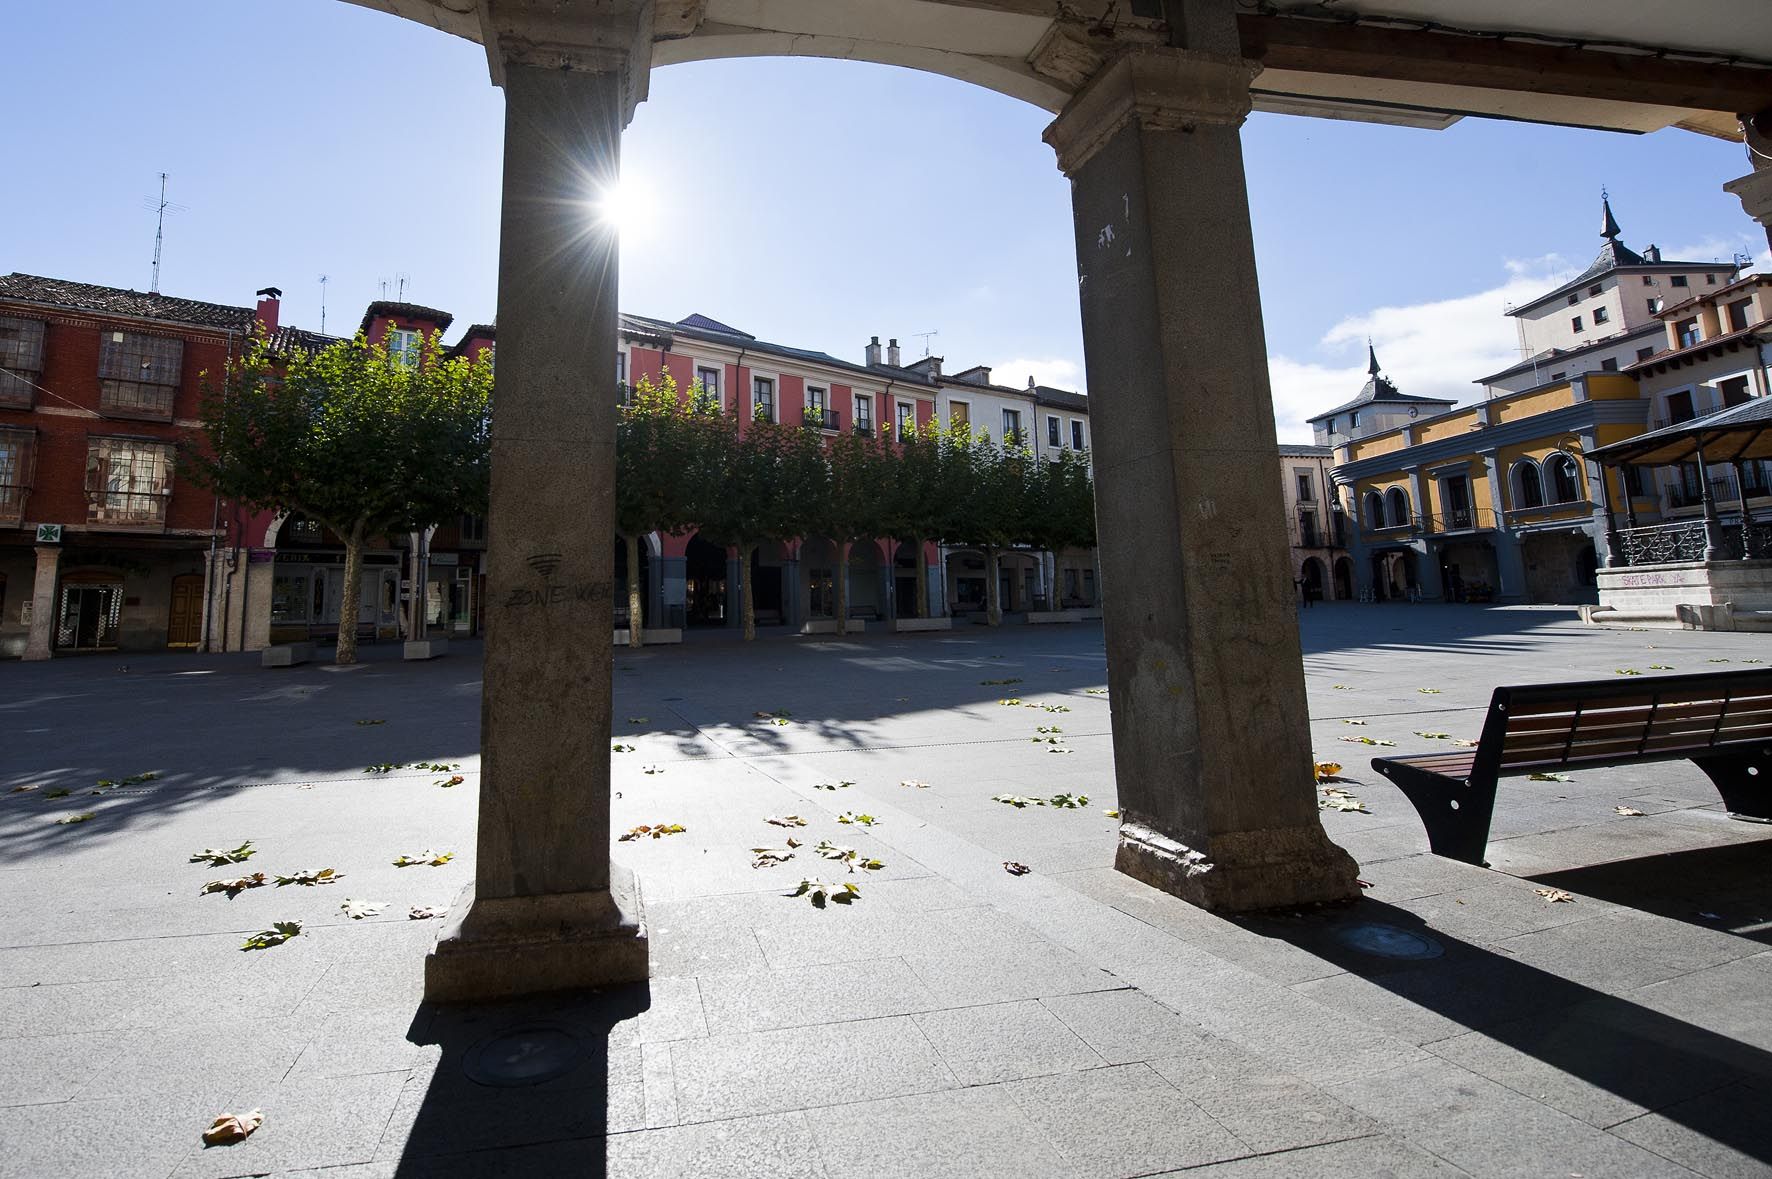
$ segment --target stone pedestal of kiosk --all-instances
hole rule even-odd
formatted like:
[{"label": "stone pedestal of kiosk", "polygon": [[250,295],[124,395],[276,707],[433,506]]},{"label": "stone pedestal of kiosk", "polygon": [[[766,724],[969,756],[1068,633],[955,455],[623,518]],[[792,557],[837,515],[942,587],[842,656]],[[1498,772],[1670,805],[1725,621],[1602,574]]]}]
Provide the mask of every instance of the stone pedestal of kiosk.
[{"label": "stone pedestal of kiosk", "polygon": [[1318,816],[1300,644],[1292,594],[1265,345],[1239,136],[1256,67],[1239,59],[1231,4],[1189,4],[1183,47],[1128,49],[1101,68],[1045,133],[1073,187],[1080,297],[1092,413],[1102,574],[1116,776],[1123,819],[1115,865],[1120,871],[1211,910],[1239,911],[1357,897],[1356,862],[1326,837]]},{"label": "stone pedestal of kiosk", "polygon": [[614,227],[596,223],[592,201],[618,175],[620,138],[649,60],[632,49],[649,43],[650,29],[599,18],[565,47],[549,42],[546,20],[516,36],[488,37],[496,77],[507,93],[499,284],[499,377],[493,428],[487,619],[476,879],[461,895],[425,964],[427,1000],[489,999],[646,979],[649,967],[645,929],[632,876],[610,859],[610,790],[615,389],[591,374],[614,374],[617,331],[617,241]]}]

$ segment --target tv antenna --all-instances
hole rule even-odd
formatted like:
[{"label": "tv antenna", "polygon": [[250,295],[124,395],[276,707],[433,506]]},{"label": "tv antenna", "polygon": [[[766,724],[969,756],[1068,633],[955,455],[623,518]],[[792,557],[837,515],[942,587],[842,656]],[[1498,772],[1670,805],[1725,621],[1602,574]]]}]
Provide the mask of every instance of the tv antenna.
[{"label": "tv antenna", "polygon": [[325,274],[320,274],[317,280],[321,287],[320,332],[324,336],[326,325],[326,293],[329,276]]},{"label": "tv antenna", "polygon": [[164,222],[168,213],[177,214],[188,211],[187,206],[169,201],[166,197],[168,173],[158,173],[160,184],[160,193],[157,200],[152,196],[142,197],[142,206],[156,212],[157,222],[151,281],[149,293],[158,295],[160,291],[160,276],[162,256]]},{"label": "tv antenna", "polygon": [[929,343],[930,338],[939,334],[939,330],[931,330],[931,331],[915,333],[909,333],[910,336],[921,338],[924,343],[923,357],[927,357],[931,355]]},{"label": "tv antenna", "polygon": [[405,292],[410,280],[407,274],[402,272],[396,275],[397,289],[397,300],[401,302],[405,302]]}]

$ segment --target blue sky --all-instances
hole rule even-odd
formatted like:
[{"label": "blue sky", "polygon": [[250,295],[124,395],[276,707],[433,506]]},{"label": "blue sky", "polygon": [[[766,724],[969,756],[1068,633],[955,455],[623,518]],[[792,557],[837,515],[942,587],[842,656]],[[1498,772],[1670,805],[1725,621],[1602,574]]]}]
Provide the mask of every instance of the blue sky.
[{"label": "blue sky", "polygon": [[[189,208],[168,220],[161,288],[168,294],[245,304],[265,284],[284,289],[284,321],[319,327],[320,273],[329,275],[327,329],[354,328],[365,303],[406,275],[406,298],[453,311],[458,326],[494,317],[502,101],[479,46],[336,0],[58,0],[8,14],[8,94],[37,96],[11,108],[8,182],[0,187],[0,268],[146,289],[155,227],[143,201],[170,172],[171,199]],[[1045,111],[946,79],[859,63],[775,59],[700,63],[658,70],[624,144],[627,180],[652,196],[652,224],[623,242],[623,307],[675,319],[696,310],[762,336],[858,359],[868,335],[897,336],[914,357],[924,331],[952,369],[987,362],[1001,381],[1082,384],[1068,188],[1040,137]],[[1266,326],[1282,437],[1298,438],[1300,418],[1357,392],[1369,333],[1390,373],[1409,391],[1469,397],[1471,380],[1513,358],[1513,329],[1501,306],[1588,262],[1598,247],[1598,190],[1608,185],[1628,243],[1715,258],[1766,244],[1719,184],[1748,170],[1739,146],[1677,131],[1639,137],[1468,119],[1443,133],[1257,114],[1244,132]]]}]

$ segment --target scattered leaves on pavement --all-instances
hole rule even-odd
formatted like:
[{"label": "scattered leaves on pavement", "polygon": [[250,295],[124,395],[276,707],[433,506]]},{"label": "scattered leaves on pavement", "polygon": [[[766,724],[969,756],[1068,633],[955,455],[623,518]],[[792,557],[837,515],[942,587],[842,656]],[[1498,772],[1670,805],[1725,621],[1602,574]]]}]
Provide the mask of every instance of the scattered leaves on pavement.
[{"label": "scattered leaves on pavement", "polygon": [[1573,903],[1576,898],[1570,893],[1561,889],[1547,887],[1533,890],[1550,903]]},{"label": "scattered leaves on pavement", "polygon": [[412,768],[442,773],[447,773],[461,768],[461,763],[422,762],[413,763]]},{"label": "scattered leaves on pavement", "polygon": [[751,848],[753,856],[753,868],[758,869],[770,867],[787,862],[794,858],[794,852],[790,850],[775,849],[766,847]]},{"label": "scattered leaves on pavement", "polygon": [[1116,808],[1105,808],[1102,813],[1107,817],[1118,818],[1120,815],[1120,811]]},{"label": "scattered leaves on pavement", "polygon": [[1331,762],[1315,762],[1315,777],[1318,782],[1334,780],[1340,773],[1343,767],[1341,763]]},{"label": "scattered leaves on pavement", "polygon": [[1364,744],[1370,746],[1395,746],[1395,742],[1388,740],[1374,738],[1362,735],[1354,735],[1352,736],[1343,736],[1337,739],[1344,742]]},{"label": "scattered leaves on pavement", "polygon": [[45,792],[42,797],[47,800],[68,797],[71,793],[70,789],[58,787]]},{"label": "scattered leaves on pavement", "polygon": [[1020,698],[1012,697],[999,699],[996,703],[1001,706],[1009,707],[1022,706],[1023,702]]},{"label": "scattered leaves on pavement", "polygon": [[372,726],[381,725],[386,723],[386,719],[359,719],[354,722],[359,726]]},{"label": "scattered leaves on pavement", "polygon": [[1649,670],[1674,670],[1673,665],[1659,664],[1649,664]]},{"label": "scattered leaves on pavement", "polygon": [[1108,690],[1103,688],[1090,688],[1084,690],[1086,694],[1094,696],[1108,696]]},{"label": "scattered leaves on pavement", "polygon": [[241,947],[243,951],[264,949],[279,945],[302,933],[302,926],[300,922],[276,922],[271,928],[251,935]]},{"label": "scattered leaves on pavement", "polygon": [[370,902],[348,898],[338,907],[346,916],[353,920],[358,920],[377,915],[386,907],[384,903]]},{"label": "scattered leaves on pavement", "polygon": [[919,780],[900,780],[900,786],[921,789],[928,789],[930,785],[928,782]]},{"label": "scattered leaves on pavement", "polygon": [[59,825],[69,825],[81,823],[88,821],[96,817],[96,812],[84,812],[67,815],[53,821]]},{"label": "scattered leaves on pavement", "polygon": [[655,776],[665,772],[663,768],[658,766],[648,766],[643,769],[643,773],[649,776]]},{"label": "scattered leaves on pavement", "polygon": [[1028,865],[1019,862],[1011,861],[1006,861],[1002,863],[1004,868],[1009,874],[1016,876],[1025,875],[1031,871]]},{"label": "scattered leaves on pavement", "polygon": [[632,724],[646,724],[650,722],[648,717],[627,717],[625,723]]},{"label": "scattered leaves on pavement", "polygon": [[1341,723],[1352,726],[1366,726],[1369,722],[1364,719],[1346,719],[1344,718]]},{"label": "scattered leaves on pavement", "polygon": [[231,863],[242,862],[257,853],[253,845],[253,841],[249,839],[234,849],[227,850],[211,848],[207,848],[190,856],[189,863],[203,863],[218,867]]},{"label": "scattered leaves on pavement", "polygon": [[1077,795],[1066,792],[1053,795],[1046,800],[1048,805],[1060,809],[1079,809],[1087,805],[1089,800],[1087,795]]},{"label": "scattered leaves on pavement", "polygon": [[364,772],[368,774],[387,774],[397,769],[405,768],[404,763],[383,762],[366,766]]},{"label": "scattered leaves on pavement", "polygon": [[1353,690],[1351,685],[1341,684],[1334,684],[1330,686],[1336,690]]},{"label": "scattered leaves on pavement", "polygon": [[231,878],[214,879],[205,883],[200,890],[200,895],[223,892],[232,900],[241,891],[264,886],[268,883],[265,873],[259,872],[250,875]]},{"label": "scattered leaves on pavement", "polygon": [[428,848],[415,855],[402,854],[392,861],[393,866],[402,867],[426,865],[433,866],[443,866],[453,859],[455,852],[437,852]]},{"label": "scattered leaves on pavement", "polygon": [[1712,663],[1727,663],[1731,661],[1727,658],[1711,658],[1706,661]]},{"label": "scattered leaves on pavement", "polygon": [[770,824],[782,827],[803,827],[807,826],[807,820],[797,815],[786,815],[784,816],[768,816],[765,821]]},{"label": "scattered leaves on pavement", "polygon": [[1063,732],[1062,728],[1055,726],[1048,726],[1042,725],[1036,727],[1036,732],[1043,734],[1059,734]]},{"label": "scattered leaves on pavement", "polygon": [[1436,688],[1418,688],[1417,691],[1421,694],[1442,694],[1441,690]]},{"label": "scattered leaves on pavement", "polygon": [[1063,705],[1043,704],[1029,705],[1029,707],[1037,707],[1049,713],[1067,713],[1072,710],[1067,706]]},{"label": "scattered leaves on pavement", "polygon": [[612,753],[623,753],[636,751],[637,747],[630,744],[616,743],[612,745]]},{"label": "scattered leaves on pavement", "polygon": [[135,774],[118,780],[104,779],[97,780],[96,785],[99,789],[109,789],[140,784],[158,779],[161,775],[157,772],[150,771]]},{"label": "scattered leaves on pavement", "polygon": [[1633,668],[1620,668],[1615,670],[1615,674],[1634,676],[1643,674],[1640,670]]},{"label": "scattered leaves on pavement", "polygon": [[209,1128],[201,1136],[205,1146],[227,1145],[246,1140],[264,1121],[262,1110],[256,1108],[245,1114],[224,1114],[217,1117]]},{"label": "scattered leaves on pavement", "polygon": [[424,920],[445,917],[448,912],[448,906],[414,906],[409,909],[408,916],[410,920]]},{"label": "scattered leaves on pavement", "polygon": [[1043,801],[1018,795],[1006,793],[992,796],[992,800],[1019,808],[1023,808],[1033,805],[1044,805]]},{"label": "scattered leaves on pavement", "polygon": [[828,903],[851,904],[859,895],[859,886],[852,883],[829,883],[813,879],[803,879],[795,891],[786,895],[793,897],[808,896],[814,908],[824,909]]},{"label": "scattered leaves on pavement", "polygon": [[858,824],[866,827],[870,827],[879,821],[876,817],[870,814],[849,812],[845,811],[836,818],[841,825]]},{"label": "scattered leaves on pavement", "polygon": [[1006,677],[1008,678],[987,679],[979,681],[980,686],[992,686],[1009,685],[1023,682],[1022,678],[1018,677]]},{"label": "scattered leaves on pavement", "polygon": [[637,826],[619,836],[617,841],[634,841],[646,836],[658,840],[666,835],[683,833],[687,830],[682,824],[670,823]]},{"label": "scattered leaves on pavement", "polygon": [[1428,739],[1450,739],[1450,734],[1445,732],[1431,731],[1419,731],[1414,731],[1416,736]]},{"label": "scattered leaves on pavement", "polygon": [[857,849],[834,844],[827,840],[822,840],[814,849],[815,853],[826,859],[844,863],[848,866],[849,871],[854,872],[858,867],[867,870],[879,870],[885,866],[881,860],[860,857]]},{"label": "scattered leaves on pavement", "polygon": [[465,781],[465,777],[459,774],[455,774],[445,778],[436,779],[432,785],[442,788],[451,788],[461,784]]},{"label": "scattered leaves on pavement", "polygon": [[1615,814],[1625,817],[1642,817],[1647,813],[1639,809],[1623,805],[1619,805],[1614,808]]},{"label": "scattered leaves on pavement", "polygon": [[40,784],[26,784],[13,787],[8,793],[14,794],[37,791],[41,788]]},{"label": "scattered leaves on pavement", "polygon": [[1475,740],[1454,738],[1451,742],[1452,745],[1463,748],[1477,748],[1481,742]]},{"label": "scattered leaves on pavement", "polygon": [[1568,782],[1573,780],[1568,774],[1558,772],[1535,772],[1529,775],[1529,780],[1536,781]]},{"label": "scattered leaves on pavement", "polygon": [[1363,802],[1349,792],[1338,787],[1328,787],[1323,790],[1324,797],[1319,803],[1320,809],[1350,812],[1371,813]]},{"label": "scattered leaves on pavement", "polygon": [[839,789],[852,787],[856,785],[856,782],[852,780],[842,780],[834,783],[819,783],[814,785],[814,789],[829,791],[833,792]]},{"label": "scattered leaves on pavement", "polygon": [[299,870],[289,875],[273,874],[276,885],[280,887],[291,885],[314,886],[335,884],[345,875],[330,867],[316,870]]}]

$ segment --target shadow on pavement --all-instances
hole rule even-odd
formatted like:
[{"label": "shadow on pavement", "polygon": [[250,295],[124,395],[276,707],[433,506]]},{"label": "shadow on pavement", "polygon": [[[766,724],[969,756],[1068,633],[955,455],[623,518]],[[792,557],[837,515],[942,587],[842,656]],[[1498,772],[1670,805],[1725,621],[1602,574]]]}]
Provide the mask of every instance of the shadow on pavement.
[{"label": "shadow on pavement", "polygon": [[1531,877],[1532,881],[1664,917],[1772,945],[1772,842],[1762,841],[1710,847],[1564,870]]}]

